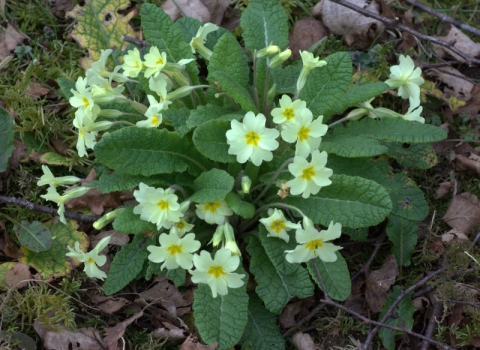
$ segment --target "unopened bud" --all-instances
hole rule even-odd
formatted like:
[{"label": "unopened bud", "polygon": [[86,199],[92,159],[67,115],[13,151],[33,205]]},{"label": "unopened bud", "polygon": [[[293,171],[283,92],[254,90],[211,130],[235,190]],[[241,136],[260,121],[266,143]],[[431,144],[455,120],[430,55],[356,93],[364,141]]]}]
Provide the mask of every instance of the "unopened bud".
[{"label": "unopened bud", "polygon": [[121,213],[126,209],[124,208],[118,208],[106,214],[98,220],[93,223],[93,227],[97,230],[101,229],[111,222]]},{"label": "unopened bud", "polygon": [[245,194],[248,194],[250,190],[252,182],[250,178],[247,176],[242,176],[241,182],[241,186],[242,190]]},{"label": "unopened bud", "polygon": [[272,59],[270,62],[269,67],[272,69],[283,63],[285,61],[290,57],[292,53],[290,49],[288,49],[284,51],[279,53],[279,54],[272,58]]},{"label": "unopened bud", "polygon": [[303,219],[303,228],[306,229],[308,227],[313,227],[314,225],[313,221],[309,218],[306,216],[304,216]]},{"label": "unopened bud", "polygon": [[263,58],[269,56],[271,56],[277,54],[280,50],[278,46],[276,45],[270,45],[258,51],[256,55],[257,58]]}]

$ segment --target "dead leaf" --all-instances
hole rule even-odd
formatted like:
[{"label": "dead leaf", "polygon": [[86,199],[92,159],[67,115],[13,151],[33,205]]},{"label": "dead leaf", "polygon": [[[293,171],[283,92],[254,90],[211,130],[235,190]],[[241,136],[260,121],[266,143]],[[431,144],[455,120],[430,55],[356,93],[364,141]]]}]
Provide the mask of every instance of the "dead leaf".
[{"label": "dead leaf", "polygon": [[[447,42],[455,41],[454,47],[458,49],[471,57],[475,57],[480,55],[480,43],[476,43],[469,38],[469,37],[456,27],[452,25],[449,32],[446,36],[437,36],[437,38]],[[439,56],[443,58],[447,53],[456,59],[462,62],[465,62],[465,59],[453,52],[447,48],[435,45],[435,53]]]},{"label": "dead leaf", "polygon": [[468,158],[462,155],[456,155],[454,160],[455,168],[458,171],[463,171],[470,170],[474,172],[479,175],[480,175],[480,161],[474,158],[475,159]]},{"label": "dead leaf", "polygon": [[471,98],[474,85],[470,82],[466,80],[468,78],[454,68],[449,66],[446,66],[441,68],[431,69],[429,71],[430,74],[437,77],[438,79],[450,88],[444,87],[444,95],[448,97],[453,95],[463,100],[467,101]]},{"label": "dead leaf", "polygon": [[379,313],[388,297],[387,292],[392,284],[394,284],[399,272],[395,256],[394,254],[389,254],[381,268],[370,273],[366,281],[367,290],[365,294],[367,303],[373,313]]},{"label": "dead leaf", "polygon": [[184,335],[184,330],[174,325],[167,322],[163,322],[164,326],[165,327],[158,328],[153,331],[152,334],[153,337],[163,339],[178,340],[182,340],[186,338],[185,333]]},{"label": "dead leaf", "polygon": [[90,296],[91,301],[102,311],[108,314],[112,314],[124,307],[131,302],[124,298],[109,296],[102,296],[96,293]]},{"label": "dead leaf", "polygon": [[228,6],[224,14],[223,19],[220,26],[230,31],[234,31],[240,24],[240,19],[241,15],[239,10]]},{"label": "dead leaf", "polygon": [[55,0],[54,5],[53,11],[56,16],[61,18],[65,18],[65,14],[73,8],[73,0]]},{"label": "dead leaf", "polygon": [[127,326],[142,316],[143,316],[143,312],[139,312],[139,313],[118,324],[115,326],[106,330],[106,336],[104,339],[104,343],[108,350],[117,350],[118,341],[123,335],[125,331]]},{"label": "dead leaf", "polygon": [[27,38],[25,35],[18,31],[8,22],[5,29],[5,25],[2,25],[2,30],[0,33],[0,61],[4,59],[11,54],[11,53],[17,46],[22,45],[23,40]]},{"label": "dead leaf", "polygon": [[467,241],[469,240],[467,236],[463,232],[456,229],[451,229],[451,230],[441,235],[442,242],[447,243],[451,241],[456,237],[459,241]]},{"label": "dead leaf", "polygon": [[460,194],[453,197],[451,202],[447,211],[442,219],[452,228],[457,232],[461,232],[467,234],[474,229],[480,224],[480,207],[478,197],[467,192]]},{"label": "dead leaf", "polygon": [[181,17],[182,14],[187,17],[191,17],[196,19],[203,23],[210,22],[211,15],[207,7],[199,0],[175,0],[175,2],[168,0],[160,6],[171,18],[174,21]]},{"label": "dead leaf", "polygon": [[[384,24],[377,20],[362,15],[355,11],[335,3],[329,0],[323,0],[312,9],[313,16],[321,16],[323,24],[333,33],[344,37],[345,43],[349,46],[353,44],[358,48],[367,48],[378,34],[382,32],[384,28]],[[351,3],[375,14],[379,14],[379,6],[375,1],[361,0],[347,0]]]},{"label": "dead leaf", "polygon": [[294,334],[292,338],[292,341],[296,348],[300,350],[316,350],[316,347],[311,336],[308,334],[299,332],[295,334]]},{"label": "dead leaf", "polygon": [[307,17],[301,19],[294,24],[293,29],[289,36],[290,48],[292,52],[292,58],[295,59],[299,57],[299,50],[307,50],[314,44],[320,40],[324,37],[328,35],[328,32],[324,25],[319,21]]},{"label": "dead leaf", "polygon": [[453,186],[453,183],[451,182],[442,182],[439,186],[434,197],[436,199],[440,199],[442,198],[449,193]]},{"label": "dead leaf", "polygon": [[[29,336],[23,333],[17,332],[9,332],[0,330],[0,344],[2,345],[2,349],[13,349],[32,350],[36,350],[37,346],[36,342]],[[17,345],[14,347],[10,347],[14,342]]]},{"label": "dead leaf", "polygon": [[221,24],[224,18],[225,11],[226,11],[230,4],[230,0],[202,0],[203,3],[207,8],[210,13],[210,22],[219,25]]},{"label": "dead leaf", "polygon": [[48,94],[51,90],[43,85],[35,82],[30,82],[26,89],[25,88],[24,93],[30,96],[31,98],[36,99]]},{"label": "dead leaf", "polygon": [[95,236],[91,236],[90,239],[90,243],[91,247],[95,247],[101,239],[106,238],[104,237],[110,236],[111,238],[109,244],[109,245],[122,246],[126,244],[130,241],[130,239],[128,235],[117,231],[111,230],[107,231],[103,231],[99,234]]},{"label": "dead leaf", "polygon": [[32,279],[32,276],[29,270],[29,266],[25,264],[21,263],[17,263],[13,268],[6,271],[5,274],[5,282],[7,286],[19,289],[24,287],[28,285],[27,279],[28,280]]},{"label": "dead leaf", "polygon": [[59,331],[55,331],[45,328],[41,322],[37,319],[34,323],[34,328],[42,340],[44,349],[49,350],[104,350],[100,335],[98,331],[93,329],[80,329],[74,331],[64,327],[59,327]]},{"label": "dead leaf", "polygon": [[17,247],[13,241],[8,235],[4,225],[4,220],[0,221],[0,226],[3,230],[4,231],[4,235],[5,245],[3,250],[6,256],[10,258],[17,259],[23,256],[23,254],[21,251],[21,247]]},{"label": "dead leaf", "polygon": [[214,350],[217,348],[218,344],[217,342],[213,344],[209,345],[205,345],[198,342],[198,339],[191,335],[189,335],[185,342],[181,345],[179,350]]}]

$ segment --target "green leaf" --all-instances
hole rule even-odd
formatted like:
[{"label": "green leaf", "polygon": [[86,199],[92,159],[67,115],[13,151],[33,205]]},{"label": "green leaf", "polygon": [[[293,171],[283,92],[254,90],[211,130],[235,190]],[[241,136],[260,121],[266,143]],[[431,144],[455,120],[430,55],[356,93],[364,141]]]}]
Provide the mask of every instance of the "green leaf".
[{"label": "green leaf", "polygon": [[338,222],[347,227],[356,228],[374,226],[383,221],[392,210],[392,203],[389,195],[385,188],[373,181],[356,176],[338,175],[331,176],[332,184],[322,188],[318,194],[305,199],[301,197],[292,197],[290,196],[285,199],[286,203],[297,207],[317,224],[328,226],[332,220],[336,223]]},{"label": "green leaf", "polygon": [[218,84],[225,93],[229,96],[237,103],[241,106],[243,110],[248,111],[253,111],[256,115],[258,112],[257,108],[254,102],[247,89],[238,82],[234,80],[234,78],[227,73],[222,71],[216,71],[214,72],[210,72],[209,77],[210,80]]},{"label": "green leaf", "polygon": [[423,220],[427,217],[429,210],[429,206],[424,197],[424,194],[420,188],[418,188],[414,181],[408,178],[406,174],[402,172],[394,175],[390,177],[391,181],[386,181],[384,186],[389,193],[393,204],[392,214],[402,217],[408,220],[417,221]]},{"label": "green leaf", "polygon": [[208,67],[209,75],[208,80],[210,80],[210,74],[219,71],[224,72],[230,76],[239,84],[245,88],[248,88],[249,74],[250,72],[247,58],[242,48],[235,37],[229,32],[223,35],[218,41],[213,51],[210,59],[208,63]]},{"label": "green leaf", "polygon": [[229,121],[221,120],[211,120],[203,124],[195,129],[192,139],[198,151],[204,156],[212,160],[224,163],[236,162],[236,156],[228,154],[229,145],[227,143],[226,132],[231,129],[231,124]]},{"label": "green leaf", "polygon": [[172,122],[176,133],[182,138],[188,133],[190,129],[186,123],[188,119],[190,114],[190,110],[184,107],[179,109],[170,109],[162,111],[163,118]]},{"label": "green leaf", "polygon": [[386,228],[386,232],[390,240],[393,244],[392,251],[395,255],[398,265],[403,266],[408,266],[412,263],[410,259],[416,245],[418,234],[418,229],[417,222],[413,221],[394,215],[389,215],[388,219],[388,223]]},{"label": "green leaf", "polygon": [[253,218],[255,211],[255,206],[249,202],[244,201],[238,196],[230,191],[225,198],[226,203],[233,212],[238,215],[245,219]]},{"label": "green leaf", "polygon": [[342,228],[342,234],[346,234],[347,235],[354,241],[363,241],[367,239],[368,235],[368,228],[358,228],[354,229],[350,228]]},{"label": "green leaf", "polygon": [[288,243],[281,239],[273,237],[267,237],[268,232],[263,224],[259,224],[258,228],[259,232],[258,234],[258,238],[261,243],[263,248],[269,259],[277,269],[281,272],[285,274],[291,274],[295,272],[298,268],[298,264],[293,264],[288,262],[285,258],[285,250],[294,250],[297,244],[295,238],[295,234],[293,230],[291,230],[288,232],[290,239]]},{"label": "green leaf", "polygon": [[276,68],[271,71],[271,76],[272,74],[273,81],[276,85],[276,91],[278,94],[283,93],[291,93],[291,94],[295,93],[297,79],[301,71],[302,65],[299,61],[297,64],[293,64],[285,67],[286,68],[280,67]]},{"label": "green leaf", "polygon": [[181,286],[185,283],[186,275],[186,270],[179,268],[171,270],[162,269],[161,267],[164,263],[153,263],[152,261],[148,261],[147,269],[145,274],[145,278],[147,281],[150,280],[153,274],[160,276],[165,276],[174,283],[177,287]]},{"label": "green leaf", "polygon": [[8,161],[11,156],[13,152],[14,146],[14,138],[13,121],[11,116],[2,108],[0,108],[0,173],[5,171],[7,169]]},{"label": "green leaf", "polygon": [[215,168],[207,172],[202,173],[194,182],[194,185],[196,192],[187,200],[198,203],[202,203],[213,202],[224,198],[233,188],[235,180],[226,171]]},{"label": "green leaf", "polygon": [[76,83],[68,79],[61,77],[56,80],[59,86],[61,91],[66,99],[68,99],[73,96],[73,92],[72,94],[71,89],[76,89],[75,84]]},{"label": "green leaf", "polygon": [[125,233],[134,234],[139,234],[150,231],[155,232],[157,228],[155,224],[140,219],[140,215],[133,213],[134,206],[128,207],[117,216],[113,222],[113,228],[118,231]]},{"label": "green leaf", "polygon": [[375,120],[370,118],[364,118],[358,121],[349,122],[346,127],[335,126],[341,130],[335,131],[339,134],[348,135],[352,137],[360,136],[369,137],[377,140],[410,143],[426,143],[439,141],[445,139],[447,135],[443,129],[432,125],[408,121],[401,118],[383,118],[379,120]]},{"label": "green leaf", "polygon": [[288,19],[284,9],[277,0],[250,0],[246,9],[241,18],[241,26],[243,30],[243,38],[245,42],[245,47],[253,54],[255,49],[259,50],[266,47],[271,44],[276,45],[283,49],[288,45]]},{"label": "green leaf", "polygon": [[25,220],[22,220],[21,223],[14,225],[14,230],[16,233],[20,244],[28,249],[38,253],[39,252],[48,250],[52,244],[52,237],[51,233],[46,226],[36,220],[31,223]]},{"label": "green leaf", "polygon": [[117,191],[129,190],[137,186],[142,182],[150,186],[157,187],[168,187],[175,182],[174,176],[164,174],[151,176],[134,175],[130,175],[119,172],[115,172],[110,174],[102,174],[98,180],[91,181],[88,186],[97,188],[101,193],[109,193]]},{"label": "green leaf", "polygon": [[336,127],[333,132],[328,134],[322,139],[321,146],[321,150],[325,151],[329,154],[335,154],[344,157],[349,157],[353,158],[362,157],[370,157],[380,155],[385,153],[388,151],[388,147],[376,140],[362,135],[354,136],[344,133],[341,128]]},{"label": "green leaf", "polygon": [[195,109],[192,109],[188,118],[186,124],[189,128],[193,128],[199,126],[208,121],[214,119],[227,120],[229,121],[235,119],[232,114],[227,114],[233,111],[231,107],[222,107],[210,104],[204,106],[200,106]]},{"label": "green leaf", "polygon": [[[183,33],[167,14],[156,5],[146,3],[142,5],[140,12],[143,33],[147,42],[158,48],[160,52],[165,51],[169,62],[177,62],[183,59],[195,58],[188,43],[185,42]],[[199,72],[195,61],[187,64],[185,68],[189,75],[193,85],[198,85],[198,80]]]},{"label": "green leaf", "polygon": [[298,263],[296,270],[289,274],[285,274],[280,271],[268,257],[259,240],[255,236],[251,235],[247,238],[248,243],[247,250],[251,256],[250,269],[254,276],[257,283],[256,292],[264,302],[267,309],[275,314],[279,314],[290,299],[294,297],[303,298],[313,295],[314,289],[307,271]]},{"label": "green leaf", "polygon": [[345,52],[338,52],[326,57],[327,65],[322,67],[311,70],[307,78],[306,83],[300,94],[300,98],[307,102],[307,107],[312,111],[314,115],[324,115],[323,123],[325,122],[336,112],[338,103],[345,94],[351,82],[352,70],[352,62],[349,54]]},{"label": "green leaf", "polygon": [[246,292],[246,284],[239,288],[229,289],[227,295],[213,298],[211,290],[209,286],[204,284],[199,284],[197,289],[194,293],[193,313],[195,320],[195,324],[203,341],[207,344],[211,344],[218,342],[218,349],[227,349],[231,348],[237,344],[241,338],[247,323],[248,313],[248,296]]},{"label": "green leaf", "polygon": [[279,330],[277,323],[277,317],[265,308],[260,298],[255,294],[249,294],[248,315],[248,322],[241,340],[242,349],[276,349],[281,350],[285,349],[285,341]]},{"label": "green leaf", "polygon": [[415,144],[411,145],[402,143],[384,143],[388,148],[387,155],[395,159],[401,165],[405,167],[410,167],[418,169],[429,169],[437,164],[437,158],[436,153],[431,145],[427,143],[423,143]]},{"label": "green leaf", "polygon": [[182,172],[188,169],[193,173],[197,173],[200,169],[205,170],[201,162],[203,157],[199,154],[195,152],[191,144],[188,140],[180,138],[177,134],[170,132],[165,129],[161,130],[150,128],[145,128],[127,127],[105,135],[101,139],[95,146],[95,154],[98,161],[113,169],[127,174],[148,176],[163,173]]},{"label": "green leaf", "polygon": [[148,255],[147,246],[153,243],[151,239],[140,234],[135,236],[132,242],[123,246],[119,252],[117,252],[110,266],[106,281],[103,287],[105,295],[111,295],[119,291],[131,282],[142,270],[145,261]]},{"label": "green leaf", "polygon": [[40,279],[47,280],[64,276],[70,273],[72,269],[76,267],[70,258],[68,260],[65,254],[69,252],[67,246],[74,247],[77,241],[81,249],[86,250],[89,243],[87,236],[83,232],[77,231],[78,225],[74,220],[67,220],[67,225],[57,221],[53,226],[47,223],[47,228],[50,229],[52,235],[54,238],[49,249],[38,253],[22,247],[23,257],[19,259],[19,262],[29,265],[38,271]]},{"label": "green leaf", "polygon": [[[175,22],[180,29],[183,33],[185,42],[189,44],[191,40],[197,33],[199,27],[205,24],[196,19],[189,17],[182,17]],[[228,30],[220,26],[217,30],[208,34],[205,44],[206,47],[212,51],[219,38],[223,36]]]},{"label": "green leaf", "polygon": [[[416,309],[412,302],[410,297],[404,297],[395,309],[392,315],[385,323],[388,325],[411,330],[413,326],[413,314],[415,313]],[[383,344],[387,350],[393,350],[396,348],[395,339],[395,335],[403,335],[403,332],[397,331],[382,327],[379,332],[379,336]],[[380,314],[379,319],[383,318],[383,317],[392,304],[399,296],[401,292],[401,287],[397,285],[393,289],[388,295],[388,298]]]},{"label": "green leaf", "polygon": [[[315,259],[319,271],[325,286],[328,295],[335,300],[343,301],[347,299],[351,292],[351,281],[350,276],[346,262],[342,255],[337,250],[336,255],[338,259],[334,262],[325,262],[318,258]],[[308,271],[319,287],[322,288],[321,284],[319,280],[313,263],[310,260],[307,264]]]},{"label": "green leaf", "polygon": [[388,85],[382,82],[376,82],[367,84],[357,85],[347,90],[343,97],[339,100],[335,110],[333,114],[339,114],[343,112],[347,109],[367,101],[379,95],[390,87]]}]

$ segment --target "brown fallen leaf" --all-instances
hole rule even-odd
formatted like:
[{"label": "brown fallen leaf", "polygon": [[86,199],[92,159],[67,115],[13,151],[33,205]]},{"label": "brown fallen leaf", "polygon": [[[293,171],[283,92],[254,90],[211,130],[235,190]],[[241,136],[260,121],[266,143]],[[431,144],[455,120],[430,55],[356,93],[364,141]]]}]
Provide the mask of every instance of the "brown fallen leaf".
[{"label": "brown fallen leaf", "polygon": [[14,28],[11,23],[7,23],[5,29],[5,25],[2,25],[2,30],[0,33],[0,61],[6,58],[17,46],[21,45],[26,36]]},{"label": "brown fallen leaf", "polygon": [[455,165],[455,169],[458,171],[463,171],[470,170],[474,172],[479,175],[480,175],[480,162],[476,159],[471,157],[471,156],[468,158],[462,155],[456,155],[454,160],[453,162]]},{"label": "brown fallen leaf", "polygon": [[217,348],[218,344],[217,342],[213,344],[209,345],[205,345],[198,342],[198,339],[191,335],[190,335],[181,346],[179,350],[214,350]]},{"label": "brown fallen leaf", "polygon": [[168,0],[160,6],[170,17],[174,21],[175,21],[184,15],[187,17],[191,17],[196,19],[203,23],[210,22],[211,15],[207,7],[199,0],[175,0],[175,2]]},{"label": "brown fallen leaf", "polygon": [[453,186],[453,183],[451,182],[442,182],[437,190],[435,194],[434,199],[440,199],[442,198],[449,193]]},{"label": "brown fallen leaf", "polygon": [[5,222],[6,221],[2,220],[0,222],[0,226],[4,232],[4,240],[5,244],[3,250],[4,254],[8,257],[13,259],[17,259],[23,256],[23,254],[21,250],[21,247],[17,247],[13,241],[8,234],[6,229],[5,226]]},{"label": "brown fallen leaf", "polygon": [[453,229],[457,232],[461,232],[467,234],[480,225],[480,204],[477,196],[467,192],[460,194],[453,197],[451,202],[447,211],[442,219]]},{"label": "brown fallen leaf", "polygon": [[[357,12],[335,3],[329,0],[323,0],[312,9],[312,14],[316,17],[321,16],[323,24],[333,33],[344,37],[345,43],[349,46],[353,44],[358,48],[364,48],[368,47],[378,34],[382,32],[384,27],[383,23],[375,19],[363,16]],[[380,7],[375,1],[363,0],[347,0],[352,4],[356,5],[376,14],[379,14]]]},{"label": "brown fallen leaf", "polygon": [[123,335],[125,331],[127,326],[142,316],[143,316],[143,312],[139,312],[139,313],[118,324],[117,325],[106,330],[106,336],[104,339],[104,343],[108,350],[118,350],[118,341]]},{"label": "brown fallen leaf", "polygon": [[296,348],[300,350],[316,350],[316,347],[314,342],[312,338],[309,334],[299,332],[295,334],[294,334],[292,338],[292,341]]},{"label": "brown fallen leaf", "polygon": [[[456,27],[452,25],[449,32],[446,36],[437,36],[437,38],[445,41],[450,42],[455,41],[454,47],[458,49],[471,57],[475,57],[480,55],[480,43],[476,43],[465,34],[461,30]],[[438,56],[443,58],[447,53],[456,59],[462,62],[465,62],[465,59],[451,51],[451,50],[442,46],[435,46],[435,52]]]},{"label": "brown fallen leaf", "polygon": [[19,289],[24,287],[28,285],[27,279],[28,280],[33,278],[29,270],[29,266],[25,264],[21,263],[17,263],[13,268],[6,271],[5,274],[5,282],[7,286]]},{"label": "brown fallen leaf", "polygon": [[24,90],[24,94],[25,94],[34,99],[37,99],[48,94],[51,90],[43,85],[39,83],[34,82],[30,82],[26,89]]},{"label": "brown fallen leaf", "polygon": [[307,50],[314,44],[329,34],[325,26],[319,21],[306,17],[301,19],[294,24],[293,29],[289,36],[290,48],[292,52],[292,58],[295,59],[299,57],[299,50]]},{"label": "brown fallen leaf", "polygon": [[474,86],[471,82],[468,81],[466,76],[465,76],[456,69],[449,66],[445,66],[445,67],[433,69],[433,68],[428,71],[429,74],[435,76],[442,82],[448,86],[444,88],[444,95],[448,97],[454,96],[462,100],[466,101],[470,100]]},{"label": "brown fallen leaf", "polygon": [[37,319],[34,323],[34,329],[39,335],[43,342],[43,348],[46,350],[103,350],[105,349],[100,335],[98,331],[93,329],[83,329],[71,330],[65,327],[60,327],[55,331],[48,329]]},{"label": "brown fallen leaf", "polygon": [[108,236],[112,237],[111,238],[109,244],[109,245],[122,246],[126,244],[130,241],[130,239],[128,235],[114,230],[111,230],[107,231],[103,231],[97,235],[95,236],[90,236],[90,244],[92,248],[96,246],[100,240]]},{"label": "brown fallen leaf", "polygon": [[203,3],[207,8],[210,13],[210,22],[219,25],[221,24],[224,18],[224,15],[231,2],[230,0],[201,0]]},{"label": "brown fallen leaf", "polygon": [[164,326],[156,329],[151,333],[153,337],[162,339],[177,340],[184,340],[186,337],[184,333],[184,330],[174,325],[167,322],[162,322]]},{"label": "brown fallen leaf", "polygon": [[102,311],[108,314],[112,314],[124,307],[126,305],[131,303],[127,299],[119,297],[107,296],[102,296],[96,293],[90,296],[90,300]]},{"label": "brown fallen leaf", "polygon": [[373,313],[379,313],[388,297],[387,292],[392,284],[394,284],[399,272],[395,256],[394,254],[390,254],[386,259],[381,268],[370,273],[366,281],[367,288],[365,293],[367,304]]}]

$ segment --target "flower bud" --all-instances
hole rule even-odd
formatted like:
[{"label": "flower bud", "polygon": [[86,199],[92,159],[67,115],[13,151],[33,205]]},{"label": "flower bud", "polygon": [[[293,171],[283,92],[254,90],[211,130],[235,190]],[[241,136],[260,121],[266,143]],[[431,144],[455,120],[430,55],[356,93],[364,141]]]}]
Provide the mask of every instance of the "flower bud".
[{"label": "flower bud", "polygon": [[309,218],[306,216],[304,216],[303,219],[303,228],[306,229],[308,228],[306,227],[313,227],[314,225],[313,221]]},{"label": "flower bud", "polygon": [[218,246],[222,241],[224,233],[224,225],[219,225],[216,230],[213,236],[211,241],[208,243],[212,243],[214,247]]},{"label": "flower bud", "polygon": [[248,194],[250,190],[252,182],[250,178],[247,176],[242,176],[241,182],[241,186],[242,190],[245,194]]},{"label": "flower bud", "polygon": [[269,67],[272,69],[278,66],[288,59],[291,55],[292,53],[290,49],[288,49],[284,51],[279,53],[279,54],[272,58],[272,59],[270,62]]},{"label": "flower bud", "polygon": [[232,256],[233,255],[241,256],[241,253],[235,239],[234,234],[233,228],[227,221],[224,225],[225,244],[224,247],[232,252]]},{"label": "flower bud", "polygon": [[276,45],[270,45],[260,50],[256,53],[256,57],[258,58],[262,58],[276,54],[280,51],[279,47]]},{"label": "flower bud", "polygon": [[126,209],[124,208],[118,208],[106,214],[98,220],[93,223],[93,227],[97,230],[99,230],[104,227],[111,222],[121,213]]}]

